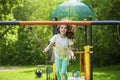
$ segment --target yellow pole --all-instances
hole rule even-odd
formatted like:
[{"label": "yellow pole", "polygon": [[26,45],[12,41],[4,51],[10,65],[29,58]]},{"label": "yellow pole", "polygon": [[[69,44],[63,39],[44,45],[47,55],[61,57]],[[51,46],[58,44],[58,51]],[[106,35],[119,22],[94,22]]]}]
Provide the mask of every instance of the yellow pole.
[{"label": "yellow pole", "polygon": [[85,69],[85,80],[90,80],[90,53],[89,55],[90,50],[90,46],[85,46],[84,48],[85,54],[84,52],[85,57],[84,55],[85,67],[84,65]]},{"label": "yellow pole", "polygon": [[85,52],[81,51],[82,52],[77,51],[79,52],[73,52],[76,54],[80,54],[80,59],[79,57],[80,61],[79,68],[80,74],[80,78],[82,74],[82,54]]},{"label": "yellow pole", "polygon": [[52,57],[53,65],[52,63],[53,73],[53,80],[56,80],[56,69],[55,65],[56,67],[55,62],[55,56],[54,49],[55,51],[55,46],[53,46],[52,49],[53,49],[52,54],[53,56]]},{"label": "yellow pole", "polygon": [[82,54],[80,54],[80,76],[81,78],[82,68]]},{"label": "yellow pole", "polygon": [[56,80],[56,74],[55,67],[55,63],[53,63],[53,80]]}]

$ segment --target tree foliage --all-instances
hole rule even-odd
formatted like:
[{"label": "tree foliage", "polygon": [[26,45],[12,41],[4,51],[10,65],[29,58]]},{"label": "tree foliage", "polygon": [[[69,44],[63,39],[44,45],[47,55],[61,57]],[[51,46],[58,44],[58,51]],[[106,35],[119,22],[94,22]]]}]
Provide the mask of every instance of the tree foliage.
[{"label": "tree foliage", "polygon": [[[93,62],[97,64],[95,65],[99,65],[101,66],[106,65],[119,64],[120,46],[116,41],[117,39],[117,34],[118,36],[119,34],[117,30],[118,26],[120,29],[119,25],[114,26],[112,25],[107,26],[105,25],[101,25],[99,26],[93,27],[93,43],[94,49]],[[87,4],[88,4],[92,7],[93,7],[94,10],[97,16],[96,19],[99,20],[120,20],[120,5],[119,7],[120,0],[98,0],[100,1],[96,0],[82,0]],[[119,37],[120,37],[119,35],[118,38]]]},{"label": "tree foliage", "polygon": [[[9,31],[1,38],[0,39],[0,65],[23,65],[44,64],[47,58],[42,52],[43,48],[48,44],[48,41],[52,35],[52,27],[39,25],[35,26],[33,24],[32,28],[33,27],[32,29],[35,35],[39,38],[42,43],[43,44],[39,44],[32,34],[30,30],[28,29],[30,26],[21,25],[17,26],[12,26],[6,25],[8,26],[2,26],[1,24],[0,29],[0,34],[2,34],[7,28],[11,27]],[[65,0],[49,0],[51,1],[45,0],[0,0],[0,20],[14,20],[18,21],[20,20],[31,21],[35,21],[50,20],[50,15],[51,11],[55,9],[59,4],[60,3],[64,1]],[[105,26],[94,26],[93,29],[93,41],[94,51],[93,60],[96,66],[97,65],[102,65],[100,66],[111,64],[117,64],[120,62],[119,60],[120,56],[119,50],[120,52],[120,45],[118,45],[115,41],[117,33],[116,29],[117,30],[116,26],[109,26],[103,25]],[[91,6],[97,16],[96,19],[99,20],[120,20],[120,8],[119,6],[120,0],[83,0],[81,1]],[[83,50],[84,40],[84,31],[81,27],[81,30],[77,29],[76,34],[75,44],[74,46],[76,49],[76,47],[80,49],[81,50]]]}]

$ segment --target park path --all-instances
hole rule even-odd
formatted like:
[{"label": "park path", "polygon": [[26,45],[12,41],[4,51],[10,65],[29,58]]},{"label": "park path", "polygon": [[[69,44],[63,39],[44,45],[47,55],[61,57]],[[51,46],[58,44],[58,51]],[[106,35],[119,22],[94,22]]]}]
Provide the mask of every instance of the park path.
[{"label": "park path", "polygon": [[80,78],[80,77],[77,78],[73,77],[69,77],[68,80],[86,80],[84,78]]},{"label": "park path", "polygon": [[14,67],[0,67],[0,71],[7,70],[14,70],[22,68],[20,67],[16,67],[12,66]]}]

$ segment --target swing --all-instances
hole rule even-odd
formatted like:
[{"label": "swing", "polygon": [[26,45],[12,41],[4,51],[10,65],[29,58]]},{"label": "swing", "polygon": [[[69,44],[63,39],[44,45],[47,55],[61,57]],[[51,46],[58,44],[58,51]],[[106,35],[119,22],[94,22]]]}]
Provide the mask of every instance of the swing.
[{"label": "swing", "polygon": [[[52,62],[50,61],[48,60],[50,60],[50,56],[51,56],[50,52],[48,51],[46,65],[46,76],[47,80],[50,80],[51,79],[50,74],[51,76],[50,72],[51,74],[51,66],[50,66]],[[43,51],[45,47],[45,44],[43,43],[42,42],[38,37],[33,31],[33,27],[31,26],[28,27],[28,28],[31,32],[33,36],[34,37],[41,48],[42,50]],[[40,68],[40,64],[39,67],[35,72],[36,75],[39,79],[43,73],[41,69]],[[45,66],[44,65],[44,67],[45,67]]]},{"label": "swing", "polygon": [[29,26],[28,28],[31,32],[33,36],[36,40],[38,44],[41,44],[39,46],[43,49],[44,46],[45,48],[45,44],[42,43],[42,42],[38,37],[33,31],[33,30],[32,26]]},{"label": "swing", "polygon": [[111,34],[111,32],[110,32],[106,29],[104,28],[106,27],[101,27],[102,30],[103,28],[104,33],[108,36],[119,45],[120,45],[120,25],[116,25],[116,34]]},{"label": "swing", "polygon": [[2,38],[11,28],[11,26],[5,30],[1,35],[0,33],[0,38]]},{"label": "swing", "polygon": [[116,41],[120,46],[120,25],[118,25],[117,28],[117,37]]}]

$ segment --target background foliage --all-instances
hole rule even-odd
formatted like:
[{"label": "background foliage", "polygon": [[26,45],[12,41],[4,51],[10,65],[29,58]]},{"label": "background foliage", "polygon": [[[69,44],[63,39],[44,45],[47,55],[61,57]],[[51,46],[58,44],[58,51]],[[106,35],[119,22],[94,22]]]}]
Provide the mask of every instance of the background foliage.
[{"label": "background foliage", "polygon": [[[0,34],[2,34],[7,28],[11,27],[11,29],[1,38],[0,39],[0,65],[29,65],[40,64],[44,64],[46,59],[47,59],[44,54],[43,56],[42,50],[48,43],[48,41],[52,35],[52,27],[44,26],[40,27],[40,25],[38,26],[33,26],[33,30],[35,34],[36,34],[43,44],[39,44],[33,36],[31,32],[28,28],[30,26],[2,26],[1,24],[0,29]],[[35,21],[39,20],[40,21],[45,20],[49,20],[49,16],[53,8],[54,9],[62,2],[66,0],[49,0],[51,1],[45,0],[0,0],[0,20],[10,20],[15,21],[13,20],[19,21],[17,20]],[[120,45],[116,42],[117,34],[117,28],[115,28],[119,26],[112,26],[101,25],[97,26],[94,26],[93,29],[93,42],[94,50],[93,61],[96,66],[101,66],[108,65],[119,64],[120,62]],[[120,8],[119,6],[120,0],[83,0],[81,1],[92,7],[94,11],[97,16],[96,19],[99,20],[120,20]],[[75,44],[74,47],[83,50],[84,40],[84,38],[83,33],[84,33],[83,29],[79,30],[78,28],[75,34],[76,34]]]}]

